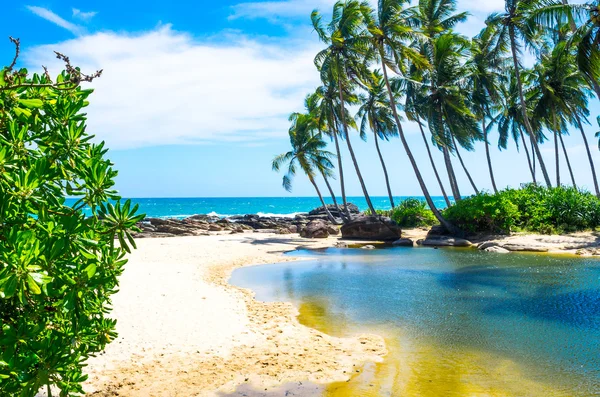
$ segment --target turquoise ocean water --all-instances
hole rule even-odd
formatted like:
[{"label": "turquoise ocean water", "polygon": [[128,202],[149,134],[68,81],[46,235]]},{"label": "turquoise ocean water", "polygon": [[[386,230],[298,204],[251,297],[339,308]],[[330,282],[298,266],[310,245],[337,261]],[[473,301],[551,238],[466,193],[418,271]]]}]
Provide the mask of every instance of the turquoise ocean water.
[{"label": "turquoise ocean water", "polygon": [[[294,216],[299,213],[307,212],[321,205],[317,197],[241,197],[237,198],[132,198],[132,201],[140,205],[140,213],[144,213],[149,217],[159,217],[184,218],[196,214],[211,214],[224,217],[234,215],[257,214],[265,216]],[[372,197],[373,204],[378,209],[390,209],[389,197]],[[348,197],[348,202],[355,204],[362,210],[367,210],[367,205],[364,197]],[[445,208],[445,203],[443,197],[433,197],[435,203],[438,208]],[[396,204],[409,197],[395,197]],[[327,198],[326,203],[332,203],[331,198]],[[75,199],[69,199],[68,203],[74,203]],[[415,197],[423,200],[423,197]],[[338,202],[342,202],[341,197]]]}]

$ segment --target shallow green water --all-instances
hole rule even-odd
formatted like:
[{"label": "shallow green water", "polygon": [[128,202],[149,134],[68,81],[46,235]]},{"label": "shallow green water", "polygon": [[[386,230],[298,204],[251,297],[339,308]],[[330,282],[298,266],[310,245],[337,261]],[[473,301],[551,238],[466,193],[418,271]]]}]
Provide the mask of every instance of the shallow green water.
[{"label": "shallow green water", "polygon": [[333,249],[317,252],[300,251],[293,255],[314,256],[310,261],[251,267],[235,270],[230,283],[256,291],[258,299],[268,301],[291,301],[300,308],[300,322],[334,335],[343,336],[367,331],[384,335],[390,351],[383,364],[371,365],[360,375],[343,384],[332,384],[318,392],[323,395],[482,396],[587,396],[600,395],[600,262],[565,256],[494,254],[471,250],[398,248],[372,251],[348,249]]}]

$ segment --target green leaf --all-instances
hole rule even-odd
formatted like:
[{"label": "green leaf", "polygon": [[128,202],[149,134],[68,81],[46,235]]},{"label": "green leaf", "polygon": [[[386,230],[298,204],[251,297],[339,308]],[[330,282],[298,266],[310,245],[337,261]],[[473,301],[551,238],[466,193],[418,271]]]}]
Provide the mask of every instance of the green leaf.
[{"label": "green leaf", "polygon": [[95,275],[97,268],[95,263],[92,263],[85,268],[85,271],[88,277],[88,279],[90,279]]},{"label": "green leaf", "polygon": [[41,290],[39,286],[31,275],[28,275],[27,278],[27,282],[28,288],[32,294],[37,295],[41,294]]},{"label": "green leaf", "polygon": [[18,101],[19,103],[27,108],[39,108],[43,107],[43,104],[42,100],[38,99],[19,99]]}]

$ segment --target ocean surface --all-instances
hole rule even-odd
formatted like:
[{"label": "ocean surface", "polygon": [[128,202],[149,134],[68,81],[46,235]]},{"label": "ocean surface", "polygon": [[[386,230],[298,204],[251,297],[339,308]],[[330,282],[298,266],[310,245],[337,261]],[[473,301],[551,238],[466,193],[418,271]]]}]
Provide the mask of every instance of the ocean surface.
[{"label": "ocean surface", "polygon": [[[313,258],[307,261],[248,267],[235,270],[230,281],[233,285],[253,289],[258,300],[293,302],[298,309],[300,322],[334,336],[343,336],[374,333],[385,337],[389,352],[383,363],[368,365],[347,382],[331,384],[321,389],[294,390],[291,395],[314,396],[350,396],[463,397],[467,396],[540,397],[600,396],[600,260],[563,255],[511,254],[507,255],[464,249],[393,248],[373,250],[351,249],[330,249],[316,252],[302,251],[290,254]],[[244,390],[246,396],[260,396],[264,394]]]},{"label": "ocean surface", "polygon": [[[131,200],[140,206],[139,213],[145,213],[148,217],[183,218],[197,214],[210,214],[223,217],[236,215],[255,214],[263,216],[287,216],[292,217],[299,213],[307,212],[322,205],[317,197],[241,197],[237,198],[132,198]],[[376,209],[389,209],[390,205],[388,197],[371,197]],[[364,197],[347,197],[348,202],[355,204],[363,211],[368,208]],[[443,197],[433,197],[435,203],[438,208],[445,208],[446,204]],[[396,205],[407,197],[394,197]],[[69,198],[67,202],[69,206],[77,200]],[[325,203],[332,204],[332,199],[328,198]],[[423,197],[414,197],[424,201]],[[337,203],[342,204],[341,197]]]}]

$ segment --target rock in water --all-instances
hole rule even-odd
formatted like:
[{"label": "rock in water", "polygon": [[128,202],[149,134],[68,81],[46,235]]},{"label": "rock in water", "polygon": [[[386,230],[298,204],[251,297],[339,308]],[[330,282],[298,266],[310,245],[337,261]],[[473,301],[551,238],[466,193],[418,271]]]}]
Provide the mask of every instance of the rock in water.
[{"label": "rock in water", "polygon": [[308,223],[300,232],[300,237],[311,238],[325,238],[329,237],[330,233],[329,231],[330,225],[326,222],[322,220],[313,220]]},{"label": "rock in water", "polygon": [[[309,217],[322,216],[327,216],[327,214],[324,207],[323,206],[316,208],[309,212]],[[342,214],[338,211],[335,205],[331,204],[326,206],[333,217],[338,218],[342,218]],[[351,215],[358,215],[360,212],[359,208],[355,205],[351,203],[347,203],[347,208]],[[339,207],[343,212],[343,205],[339,205]]]},{"label": "rock in water", "polygon": [[414,246],[414,242],[412,239],[406,238],[400,238],[392,243],[393,246],[406,247],[412,247]]},{"label": "rock in water", "polygon": [[473,244],[469,241],[465,239],[450,237],[440,236],[436,237],[432,237],[428,236],[425,240],[421,240],[420,244],[424,246],[441,247],[471,247]]},{"label": "rock in water", "polygon": [[397,241],[401,236],[401,229],[394,221],[387,217],[369,216],[362,215],[343,225],[341,229],[342,237],[346,239],[355,239],[379,241]]}]

